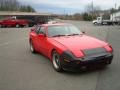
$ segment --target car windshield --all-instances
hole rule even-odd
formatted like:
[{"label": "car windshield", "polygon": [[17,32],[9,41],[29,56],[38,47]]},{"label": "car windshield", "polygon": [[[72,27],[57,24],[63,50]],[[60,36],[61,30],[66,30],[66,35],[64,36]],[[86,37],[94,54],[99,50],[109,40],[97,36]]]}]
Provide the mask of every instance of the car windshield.
[{"label": "car windshield", "polygon": [[83,33],[78,29],[78,28],[73,25],[56,25],[54,26],[49,26],[48,29],[48,35],[49,37],[62,36],[66,36],[75,35],[79,35]]}]

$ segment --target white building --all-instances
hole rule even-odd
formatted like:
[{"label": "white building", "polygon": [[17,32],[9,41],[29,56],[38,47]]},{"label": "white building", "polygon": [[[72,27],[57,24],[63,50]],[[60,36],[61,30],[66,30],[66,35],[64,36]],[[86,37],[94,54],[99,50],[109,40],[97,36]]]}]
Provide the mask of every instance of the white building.
[{"label": "white building", "polygon": [[110,20],[116,21],[120,21],[120,11],[112,14],[111,13]]}]

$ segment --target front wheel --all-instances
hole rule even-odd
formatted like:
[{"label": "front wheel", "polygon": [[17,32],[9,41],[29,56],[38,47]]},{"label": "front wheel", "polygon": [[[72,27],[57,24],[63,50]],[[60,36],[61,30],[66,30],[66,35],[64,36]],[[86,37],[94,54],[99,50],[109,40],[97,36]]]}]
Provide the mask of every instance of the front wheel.
[{"label": "front wheel", "polygon": [[52,57],[52,61],[54,69],[58,72],[61,72],[62,70],[61,64],[60,61],[60,57],[59,53],[56,52],[58,51],[53,51]]},{"label": "front wheel", "polygon": [[2,27],[1,23],[0,25],[0,29]]},{"label": "front wheel", "polygon": [[97,25],[97,22],[94,22],[94,25]]}]

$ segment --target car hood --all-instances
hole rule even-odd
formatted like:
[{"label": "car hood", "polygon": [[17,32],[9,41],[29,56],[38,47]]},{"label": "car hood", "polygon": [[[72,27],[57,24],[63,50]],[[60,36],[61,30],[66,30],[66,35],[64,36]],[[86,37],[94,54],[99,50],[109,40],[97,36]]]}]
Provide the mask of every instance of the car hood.
[{"label": "car hood", "polygon": [[[53,38],[54,40],[63,45],[68,49],[74,53],[75,54],[79,52],[80,51],[88,49],[92,49],[100,47],[103,47],[108,44],[102,41],[89,36],[83,35],[77,35],[75,36],[70,36],[56,37]],[[79,56],[80,55],[76,56],[79,57]]]},{"label": "car hood", "polygon": [[95,22],[97,22],[97,20],[93,20],[93,24]]}]

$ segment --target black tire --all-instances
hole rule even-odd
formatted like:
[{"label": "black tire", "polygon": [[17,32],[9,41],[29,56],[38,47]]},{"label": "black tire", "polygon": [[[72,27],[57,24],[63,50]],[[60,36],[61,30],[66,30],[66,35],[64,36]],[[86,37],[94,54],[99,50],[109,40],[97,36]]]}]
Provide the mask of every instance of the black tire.
[{"label": "black tire", "polygon": [[59,72],[63,71],[62,66],[61,68],[60,57],[59,53],[56,52],[58,51],[53,51],[52,56],[52,60],[53,68],[58,72]]},{"label": "black tire", "polygon": [[100,25],[105,25],[103,21]]},{"label": "black tire", "polygon": [[30,41],[30,51],[33,53],[37,53],[37,52],[34,47],[32,41]]},{"label": "black tire", "polygon": [[2,25],[0,23],[0,28],[2,28]]},{"label": "black tire", "polygon": [[18,28],[21,26],[18,24],[16,24],[15,27]]},{"label": "black tire", "polygon": [[97,25],[97,22],[94,22],[94,25]]}]

